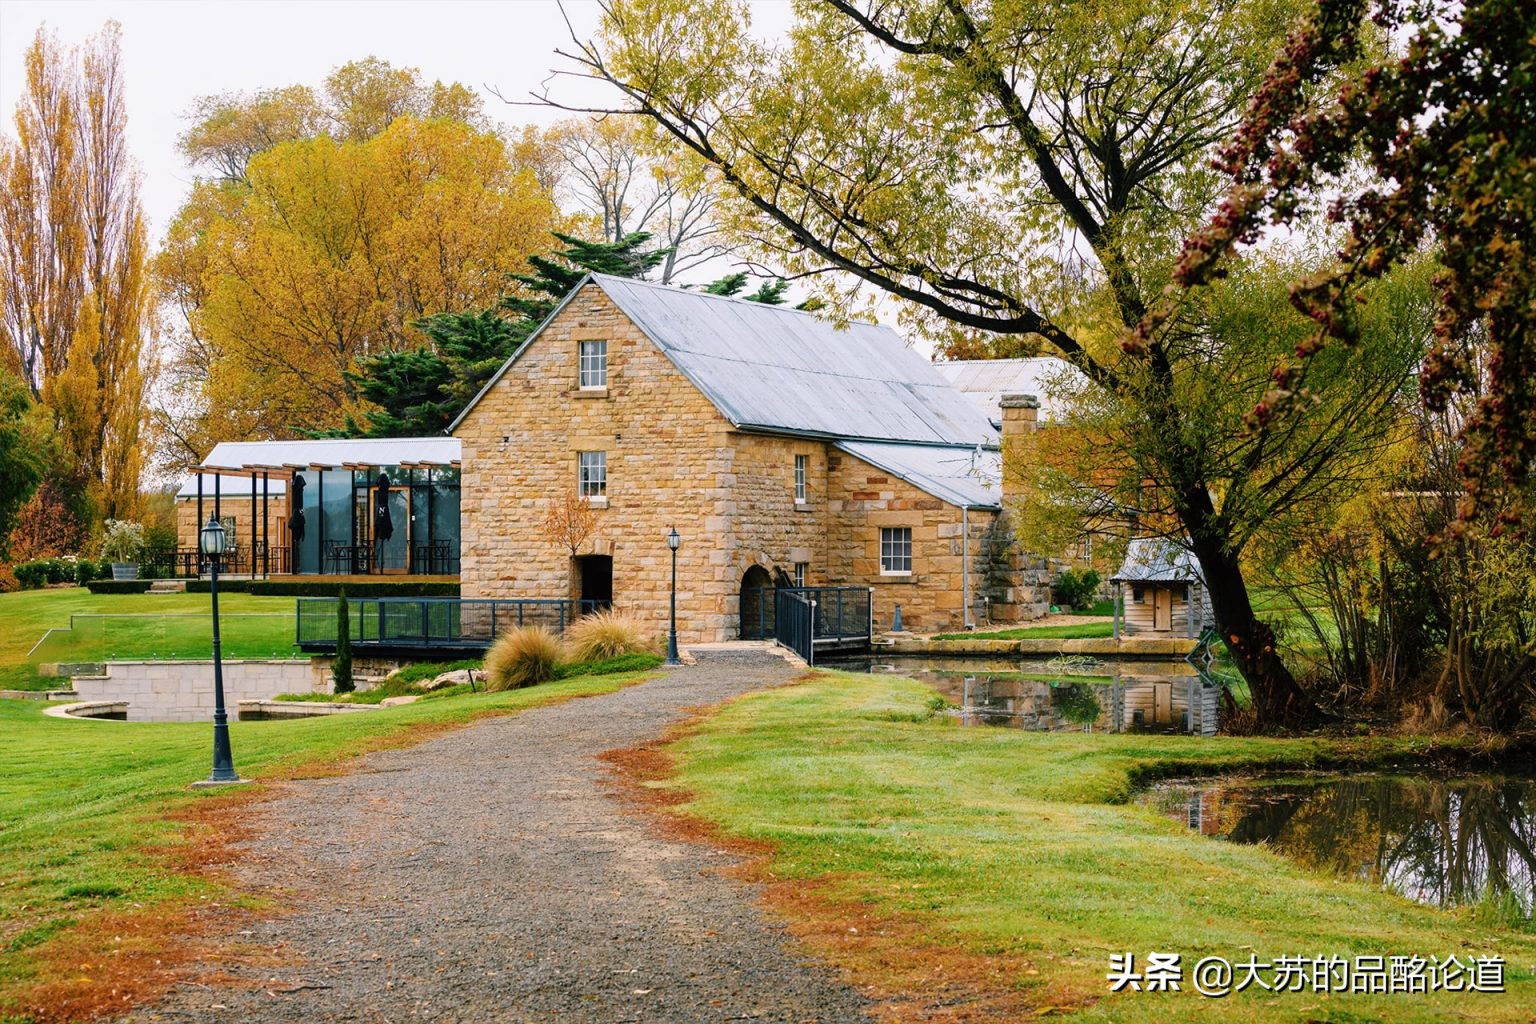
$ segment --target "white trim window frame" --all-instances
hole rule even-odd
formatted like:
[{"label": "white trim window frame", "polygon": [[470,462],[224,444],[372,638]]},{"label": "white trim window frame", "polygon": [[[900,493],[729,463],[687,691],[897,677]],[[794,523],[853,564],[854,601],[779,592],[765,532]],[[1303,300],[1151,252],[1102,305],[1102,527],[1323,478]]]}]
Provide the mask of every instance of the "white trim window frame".
[{"label": "white trim window frame", "polygon": [[802,562],[794,563],[793,579],[795,587],[803,589],[806,585],[806,578],[808,563]]},{"label": "white trim window frame", "polygon": [[608,363],[607,340],[592,339],[578,341],[579,390],[606,390],[608,383]]},{"label": "white trim window frame", "polygon": [[910,527],[880,527],[880,572],[882,576],[910,576],[912,572],[912,531]]},{"label": "white trim window frame", "polygon": [[606,451],[584,451],[578,453],[578,494],[589,499],[606,499]]},{"label": "white trim window frame", "polygon": [[794,456],[794,500],[797,505],[807,504],[808,455],[798,454]]}]

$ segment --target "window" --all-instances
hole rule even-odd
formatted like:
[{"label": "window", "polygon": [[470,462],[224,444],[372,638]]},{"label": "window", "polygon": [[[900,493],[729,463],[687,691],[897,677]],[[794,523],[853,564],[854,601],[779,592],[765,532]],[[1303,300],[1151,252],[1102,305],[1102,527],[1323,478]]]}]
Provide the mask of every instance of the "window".
[{"label": "window", "polygon": [[601,498],[606,496],[606,452],[579,452],[579,495],[590,498]]},{"label": "window", "polygon": [[603,340],[587,340],[579,342],[579,388],[584,389],[607,389],[607,342]]},{"label": "window", "polygon": [[911,538],[911,529],[907,527],[894,528],[886,527],[881,529],[881,575],[910,575],[912,561]]},{"label": "window", "polygon": [[808,563],[801,562],[794,564],[794,571],[793,578],[795,587],[800,588],[805,586],[806,575]]},{"label": "window", "polygon": [[804,455],[794,455],[794,499],[797,504],[803,504],[807,502],[806,482],[808,457]]}]

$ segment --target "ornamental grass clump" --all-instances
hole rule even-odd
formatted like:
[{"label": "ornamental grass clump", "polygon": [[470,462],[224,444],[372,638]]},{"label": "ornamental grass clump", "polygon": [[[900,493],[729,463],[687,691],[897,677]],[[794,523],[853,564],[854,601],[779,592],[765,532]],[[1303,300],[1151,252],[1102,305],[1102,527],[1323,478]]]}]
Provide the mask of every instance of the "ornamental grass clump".
[{"label": "ornamental grass clump", "polygon": [[499,636],[485,657],[486,689],[498,691],[524,687],[547,681],[553,678],[562,653],[559,638],[537,625],[518,628]]},{"label": "ornamental grass clump", "polygon": [[644,628],[638,620],[615,610],[609,609],[586,615],[573,624],[567,632],[567,641],[573,661],[580,663],[600,661],[650,650]]}]

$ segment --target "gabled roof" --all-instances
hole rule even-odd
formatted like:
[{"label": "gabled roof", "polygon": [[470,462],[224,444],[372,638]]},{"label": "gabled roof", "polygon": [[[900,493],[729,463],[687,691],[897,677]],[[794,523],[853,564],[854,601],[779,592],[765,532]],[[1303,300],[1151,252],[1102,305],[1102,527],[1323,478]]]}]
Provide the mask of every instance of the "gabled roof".
[{"label": "gabled roof", "polygon": [[1044,421],[1058,421],[1064,418],[1067,402],[1062,391],[1086,382],[1085,376],[1072,364],[1058,357],[1037,357],[1024,359],[960,360],[936,363],[935,368],[954,386],[974,401],[993,422],[1000,422],[1000,398],[1006,394],[1032,394],[1040,400],[1040,418]]},{"label": "gabled roof", "polygon": [[1191,552],[1174,542],[1161,538],[1142,538],[1129,541],[1125,560],[1120,570],[1110,577],[1111,582],[1203,582],[1198,562]]},{"label": "gabled roof", "polygon": [[457,464],[461,458],[462,444],[458,438],[437,436],[413,438],[363,438],[236,442],[220,442],[197,468],[213,471],[249,471],[282,466],[341,468],[354,465],[377,466],[396,466],[418,464],[445,466]]},{"label": "gabled roof", "polygon": [[451,426],[452,431],[583,287],[598,287],[738,429],[808,436],[930,444],[996,445],[999,437],[989,418],[888,327],[856,322],[843,329],[803,311],[592,273],[504,365]]},{"label": "gabled roof", "polygon": [[839,441],[835,446],[917,487],[921,490],[956,506],[989,509],[1001,509],[1001,453],[997,449],[931,446],[858,441]]}]

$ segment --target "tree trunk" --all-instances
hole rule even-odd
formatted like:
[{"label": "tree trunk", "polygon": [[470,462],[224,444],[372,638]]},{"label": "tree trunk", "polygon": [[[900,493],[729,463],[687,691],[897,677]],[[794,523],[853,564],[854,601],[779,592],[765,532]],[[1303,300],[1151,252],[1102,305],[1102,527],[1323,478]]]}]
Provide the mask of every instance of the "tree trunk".
[{"label": "tree trunk", "polygon": [[1295,728],[1316,722],[1319,710],[1310,697],[1302,691],[1278,654],[1274,632],[1255,616],[1237,560],[1226,554],[1220,544],[1196,540],[1194,546],[1209,593],[1217,629],[1238,670],[1249,685],[1260,727]]},{"label": "tree trunk", "polygon": [[1300,688],[1278,653],[1274,631],[1255,616],[1237,557],[1229,551],[1227,526],[1216,512],[1205,486],[1195,485],[1179,492],[1176,506],[1182,524],[1191,540],[1192,550],[1200,564],[1217,629],[1237,669],[1249,686],[1259,728],[1295,729],[1315,722],[1321,715],[1314,701]]}]

